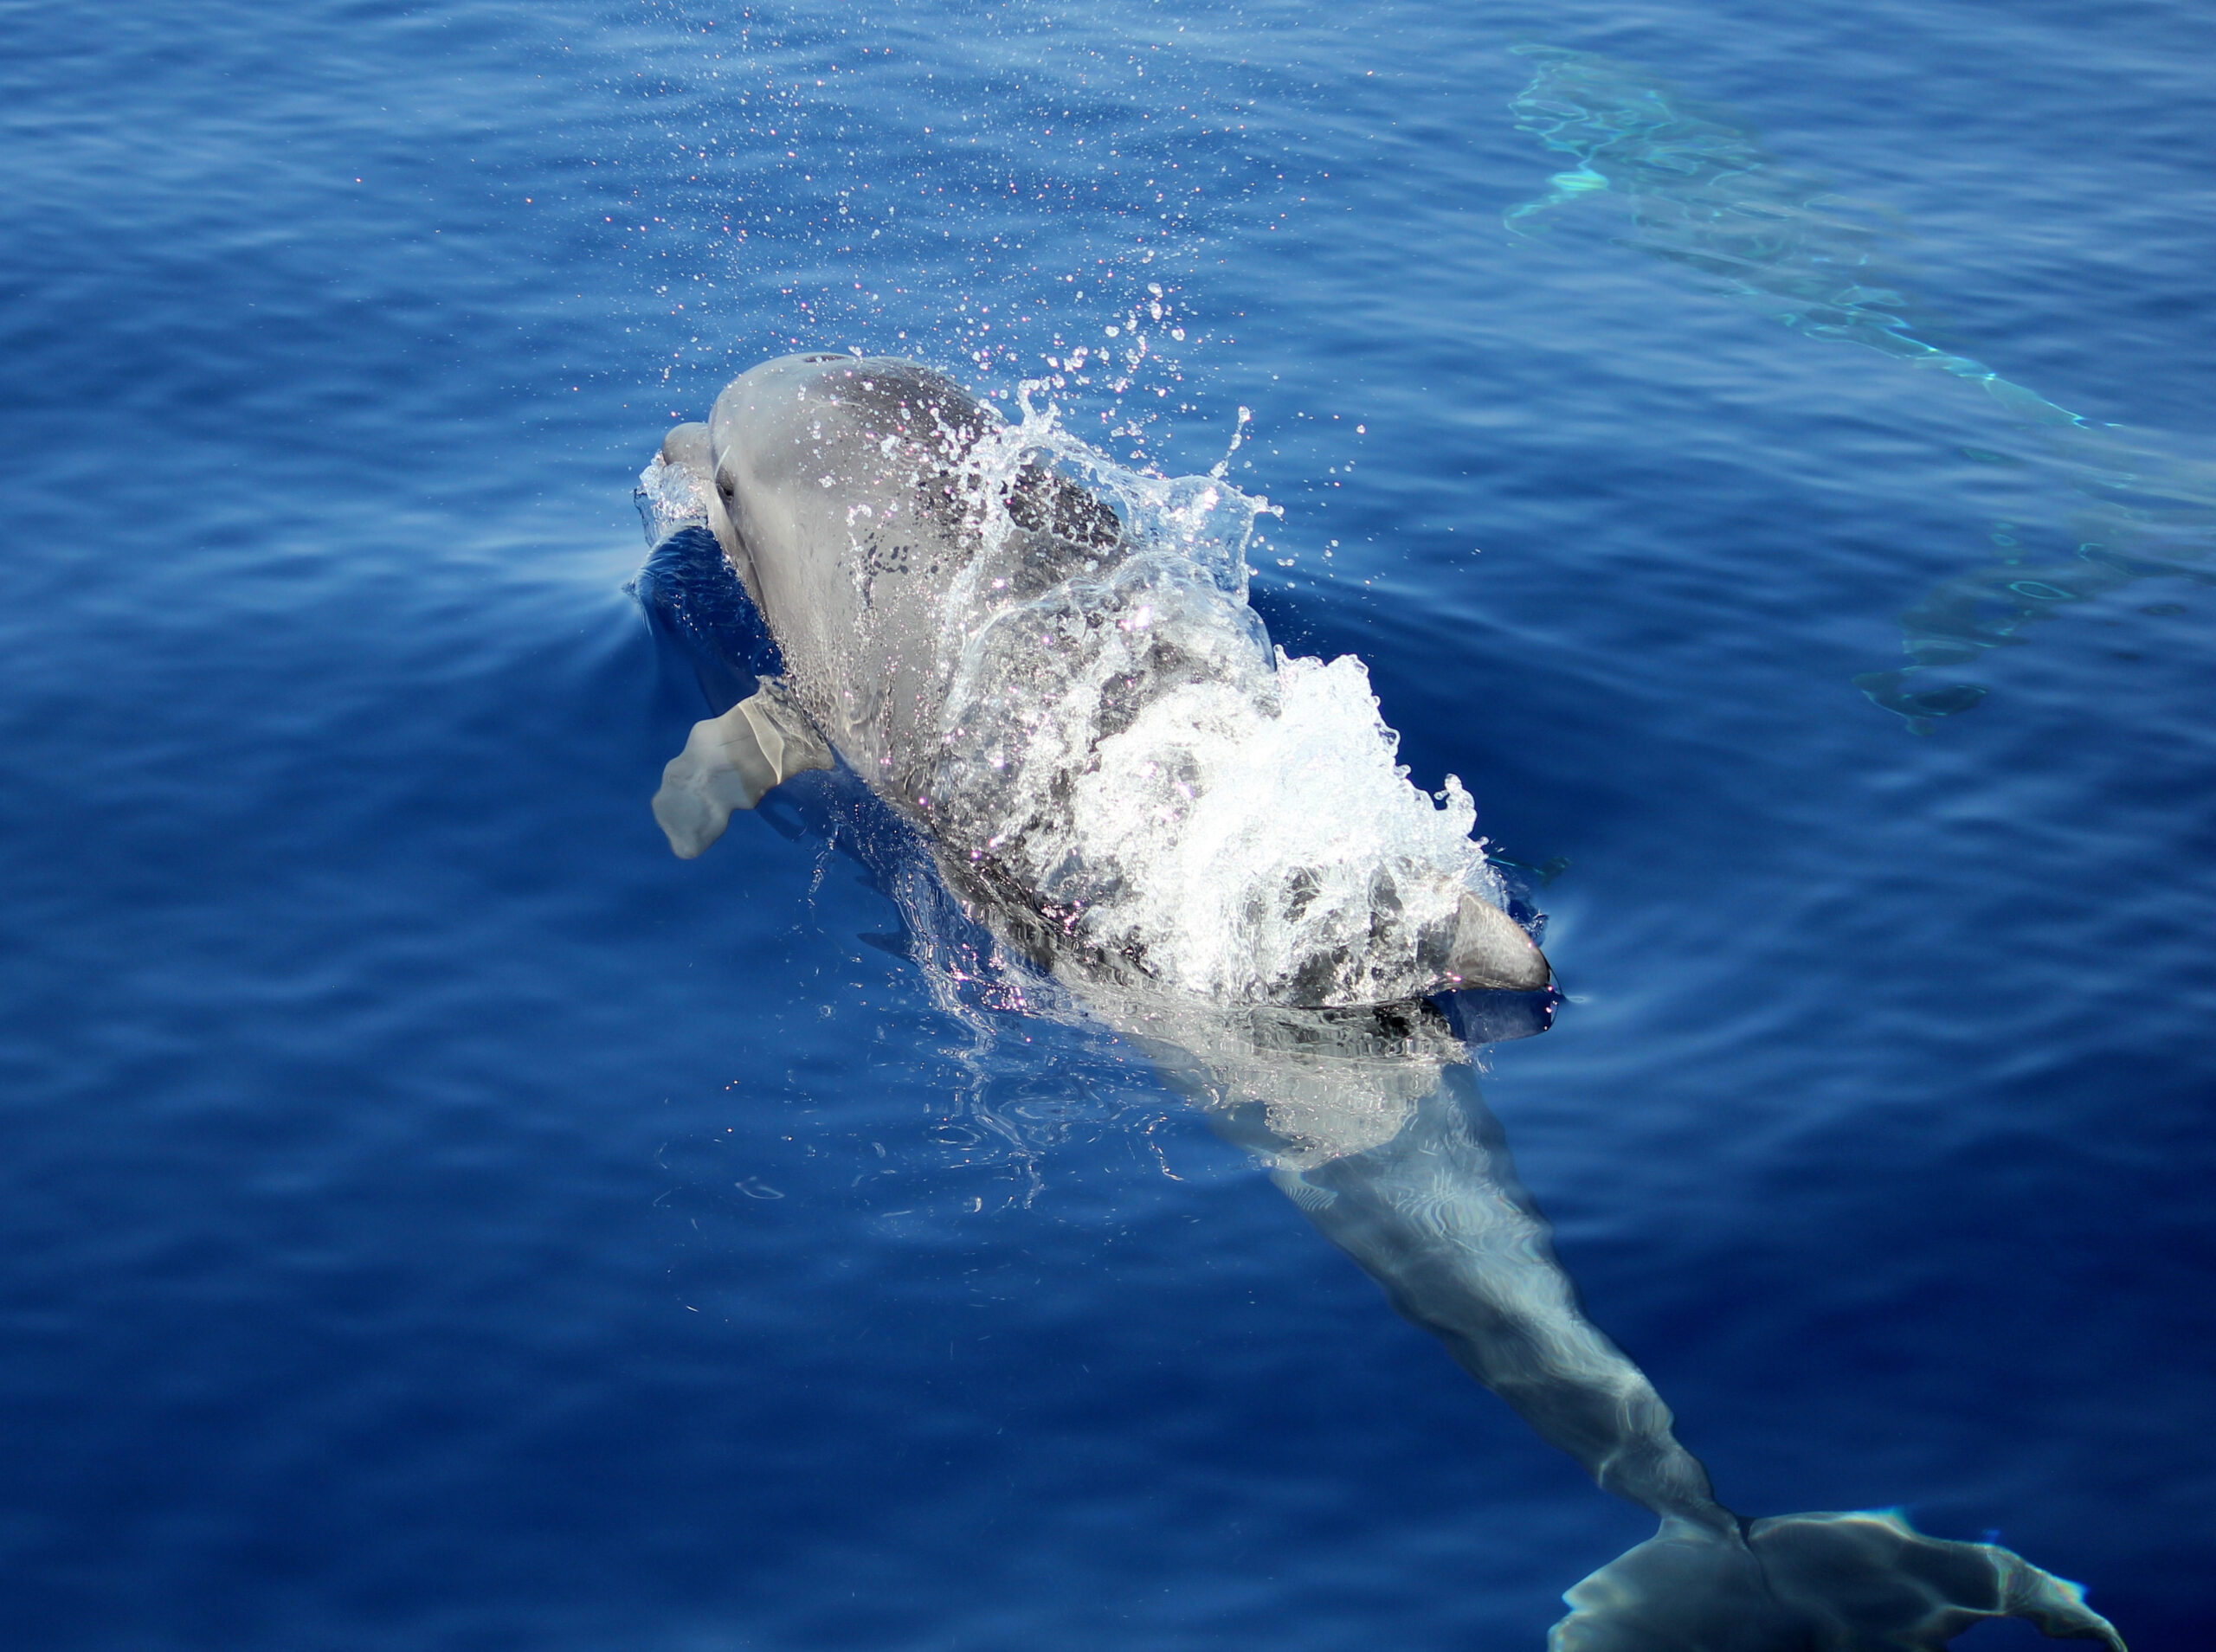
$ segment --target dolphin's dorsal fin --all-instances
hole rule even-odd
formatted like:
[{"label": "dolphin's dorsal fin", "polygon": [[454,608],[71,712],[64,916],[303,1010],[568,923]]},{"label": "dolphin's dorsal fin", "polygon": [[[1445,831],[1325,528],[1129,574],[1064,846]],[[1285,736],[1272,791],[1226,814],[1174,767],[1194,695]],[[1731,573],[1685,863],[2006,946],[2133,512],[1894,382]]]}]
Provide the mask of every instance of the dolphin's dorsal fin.
[{"label": "dolphin's dorsal fin", "polygon": [[1523,929],[1505,912],[1472,894],[1465,893],[1460,900],[1453,947],[1446,968],[1446,981],[1453,988],[1530,991],[1544,988],[1552,980],[1549,964]]},{"label": "dolphin's dorsal fin", "polygon": [[666,766],[660,787],[652,802],[654,815],[679,858],[696,858],[723,834],[733,809],[751,809],[768,791],[799,772],[833,768],[831,750],[805,716],[770,678],[758,691],[719,717],[695,723],[683,750]]}]

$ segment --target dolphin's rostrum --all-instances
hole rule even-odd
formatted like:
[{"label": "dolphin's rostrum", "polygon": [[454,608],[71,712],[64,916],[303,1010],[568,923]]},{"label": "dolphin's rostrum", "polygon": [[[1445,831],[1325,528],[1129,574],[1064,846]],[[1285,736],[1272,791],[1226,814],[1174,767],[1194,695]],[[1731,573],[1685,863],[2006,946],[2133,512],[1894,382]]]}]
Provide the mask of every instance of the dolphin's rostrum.
[{"label": "dolphin's rostrum", "polygon": [[[1135,479],[1029,415],[1020,427],[927,367],[849,356],[799,356],[757,366],[724,390],[708,423],[673,429],[643,483],[661,528],[708,527],[775,645],[783,670],[693,734],[667,769],[654,811],[680,856],[696,856],[774,787],[838,761],[919,833],[962,912],[1065,999],[1129,1037],[1223,1135],[1255,1150],[1301,1212],[1382,1285],[1393,1305],[1607,1488],[1657,1514],[1659,1533],[1569,1590],[1551,1652],[1894,1652],[1937,1648],[1977,1620],[2008,1615],[2122,1652],[2123,1642],[2078,1590],[1998,1546],[1926,1538],[1894,1512],[1802,1514],[1747,1522],[1722,1506],[1646,1377],[1587,1318],[1472,1080],[1467,1050],[1431,996],[1448,993],[1463,1029],[1504,1023],[1466,1010],[1476,988],[1536,993],[1552,974],[1472,842],[1469,800],[1452,779],[1435,802],[1408,786],[1358,665],[1274,655],[1245,596],[1244,543],[1257,505],[1221,479]],[[940,908],[890,875],[922,943]],[[641,600],[680,631],[688,621],[642,576]],[[673,532],[647,570],[691,542]]]}]

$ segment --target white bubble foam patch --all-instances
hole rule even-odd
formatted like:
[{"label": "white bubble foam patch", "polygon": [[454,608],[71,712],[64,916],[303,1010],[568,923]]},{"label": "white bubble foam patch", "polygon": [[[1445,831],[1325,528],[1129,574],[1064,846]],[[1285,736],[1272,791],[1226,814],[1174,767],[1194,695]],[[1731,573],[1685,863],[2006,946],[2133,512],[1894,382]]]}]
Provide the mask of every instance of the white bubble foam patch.
[{"label": "white bubble foam patch", "polygon": [[[1115,466],[1027,408],[1025,421],[979,445],[976,476],[989,550],[948,601],[949,640],[959,648],[932,807],[950,840],[967,843],[1042,897],[1073,937],[1164,985],[1225,1002],[1354,1004],[1415,996],[1433,987],[1465,890],[1498,903],[1503,894],[1472,833],[1475,807],[1452,776],[1439,802],[1408,782],[1360,660],[1289,658],[1273,649],[1246,597],[1245,543],[1264,504],[1215,478],[1151,479]],[[992,603],[995,549],[1011,539],[994,501],[1022,464],[1055,463],[1114,505],[1126,528],[1126,551],[1111,566],[1021,602]]]}]

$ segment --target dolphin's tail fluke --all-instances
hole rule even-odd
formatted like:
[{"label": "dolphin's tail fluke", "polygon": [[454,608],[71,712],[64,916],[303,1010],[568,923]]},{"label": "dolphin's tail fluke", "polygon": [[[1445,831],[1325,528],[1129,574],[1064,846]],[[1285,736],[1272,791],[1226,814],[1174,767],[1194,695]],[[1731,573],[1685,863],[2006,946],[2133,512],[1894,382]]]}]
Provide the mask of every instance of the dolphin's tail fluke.
[{"label": "dolphin's tail fluke", "polygon": [[1666,1518],[1660,1532],[1567,1591],[1572,1611],[1549,1633],[1548,1652],[1934,1652],[1978,1622],[2005,1616],[2026,1619],[2051,1636],[2097,1642],[2115,1652],[2125,1650],[2114,1627],[2084,1604],[2082,1590],[1995,1545],[1941,1540],[1917,1533],[1897,1511],[1788,1515],[1752,1521],[1741,1533]]}]

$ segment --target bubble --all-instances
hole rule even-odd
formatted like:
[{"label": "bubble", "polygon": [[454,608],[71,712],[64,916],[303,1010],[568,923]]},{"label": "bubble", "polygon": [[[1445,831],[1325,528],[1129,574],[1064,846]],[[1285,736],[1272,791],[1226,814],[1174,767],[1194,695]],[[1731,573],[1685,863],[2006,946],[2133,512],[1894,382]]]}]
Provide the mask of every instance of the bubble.
[{"label": "bubble", "polygon": [[[1272,507],[1214,475],[1166,478],[1131,471],[1074,439],[1025,396],[1023,419],[977,444],[970,486],[984,522],[985,550],[948,595],[946,645],[957,659],[945,705],[944,749],[931,787],[942,836],[984,846],[994,866],[1035,893],[1074,942],[1140,977],[1226,1003],[1369,1004],[1427,992],[1465,890],[1498,903],[1503,891],[1472,836],[1475,805],[1451,775],[1435,800],[1409,782],[1360,659],[1293,658],[1273,646],[1247,598],[1246,550],[1257,517]],[[1112,509],[1118,533],[1089,569],[1023,597],[1015,571],[1037,548],[1004,501],[1039,494],[1045,476]]]}]

